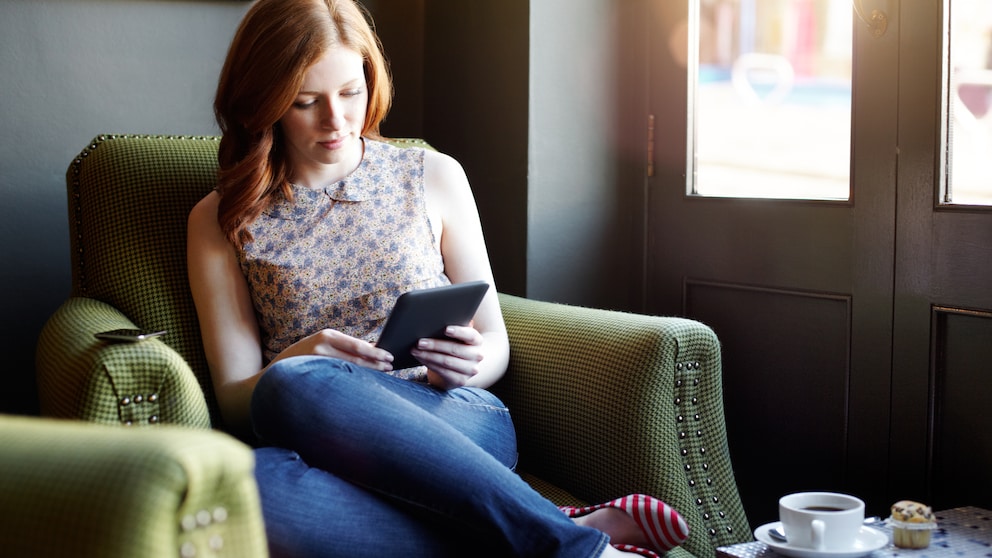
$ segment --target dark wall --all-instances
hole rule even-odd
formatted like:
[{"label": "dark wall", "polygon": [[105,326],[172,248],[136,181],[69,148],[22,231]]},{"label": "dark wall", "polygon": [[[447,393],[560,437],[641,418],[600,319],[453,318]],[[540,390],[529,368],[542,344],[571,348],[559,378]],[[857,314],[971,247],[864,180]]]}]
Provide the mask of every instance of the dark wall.
[{"label": "dark wall", "polygon": [[422,137],[424,125],[423,111],[424,99],[425,0],[362,0],[372,17],[389,64],[394,83],[395,92],[392,109],[382,125],[383,134],[390,137]]},{"label": "dark wall", "polygon": [[424,136],[437,147],[458,159],[465,168],[476,197],[498,286],[501,291],[522,295],[527,294],[528,178],[528,71],[529,25],[528,2],[524,0],[428,0],[426,4],[424,66]]},{"label": "dark wall", "polygon": [[[387,123],[388,132],[402,135],[421,119],[423,136],[436,147],[461,161],[475,192],[499,290],[536,298],[593,306],[634,310],[641,306],[643,240],[644,160],[646,132],[643,68],[631,51],[640,45],[630,35],[626,19],[636,15],[634,4],[600,0],[546,0],[536,3],[525,0],[425,0],[408,4],[392,0],[368,0],[388,54],[394,62],[398,111]],[[413,4],[423,5],[423,36],[403,22],[418,21]],[[400,68],[401,63],[419,67],[412,54],[422,48],[422,76]],[[421,111],[411,99],[422,98]]]}]

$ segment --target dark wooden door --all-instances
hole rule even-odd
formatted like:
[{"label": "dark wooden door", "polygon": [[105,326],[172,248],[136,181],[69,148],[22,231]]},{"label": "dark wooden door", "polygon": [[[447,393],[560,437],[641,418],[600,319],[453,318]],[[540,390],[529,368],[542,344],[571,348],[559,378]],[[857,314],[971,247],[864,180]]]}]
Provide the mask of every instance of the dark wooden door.
[{"label": "dark wooden door", "polygon": [[894,499],[917,498],[941,507],[966,503],[989,505],[989,485],[978,472],[992,469],[990,420],[980,412],[992,393],[989,359],[992,343],[992,215],[984,209],[938,205],[941,134],[941,11],[938,3],[888,3],[887,30],[878,35],[854,16],[851,130],[851,196],[846,202],[705,198],[686,194],[688,106],[687,70],[672,48],[684,34],[689,2],[649,2],[649,113],[655,117],[654,176],[648,179],[645,306],[652,313],[687,315],[712,325],[723,342],[728,431],[739,486],[753,526],[777,519],[777,498],[793,490],[837,490],[856,494],[867,500],[870,513],[884,514]]},{"label": "dark wooden door", "polygon": [[[941,110],[943,35],[942,23],[955,2],[901,3],[899,89],[899,160],[897,181],[895,274],[894,278],[891,449],[889,486],[891,495],[905,495],[932,503],[936,510],[972,504],[992,508],[992,486],[987,473],[992,470],[992,418],[987,411],[992,400],[992,207],[944,204],[945,167],[941,164],[942,140],[949,134]],[[950,86],[945,94],[956,94]]]}]

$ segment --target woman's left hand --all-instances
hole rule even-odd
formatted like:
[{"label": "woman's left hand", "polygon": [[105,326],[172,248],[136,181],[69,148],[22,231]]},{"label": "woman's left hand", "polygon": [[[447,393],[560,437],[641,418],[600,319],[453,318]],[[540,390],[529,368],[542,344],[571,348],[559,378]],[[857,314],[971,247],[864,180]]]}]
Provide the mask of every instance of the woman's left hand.
[{"label": "woman's left hand", "polygon": [[484,357],[484,336],[471,326],[450,326],[446,328],[445,333],[449,339],[431,339],[427,338],[419,340],[417,347],[410,353],[428,368],[428,381],[434,387],[446,390],[467,385],[480,371],[479,365]]}]

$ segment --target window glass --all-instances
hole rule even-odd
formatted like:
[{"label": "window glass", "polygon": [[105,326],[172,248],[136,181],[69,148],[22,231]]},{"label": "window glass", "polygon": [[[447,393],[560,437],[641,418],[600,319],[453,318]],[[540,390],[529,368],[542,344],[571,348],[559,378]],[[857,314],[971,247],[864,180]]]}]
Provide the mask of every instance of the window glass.
[{"label": "window glass", "polygon": [[851,79],[852,61],[852,0],[701,0],[690,2],[690,104],[689,192],[701,196],[847,200],[850,196]]},{"label": "window glass", "polygon": [[992,62],[992,0],[949,0],[949,31],[947,71],[948,80],[944,95],[946,106],[946,159],[947,169],[942,199],[944,204],[992,205],[992,183],[988,166],[992,150]]}]

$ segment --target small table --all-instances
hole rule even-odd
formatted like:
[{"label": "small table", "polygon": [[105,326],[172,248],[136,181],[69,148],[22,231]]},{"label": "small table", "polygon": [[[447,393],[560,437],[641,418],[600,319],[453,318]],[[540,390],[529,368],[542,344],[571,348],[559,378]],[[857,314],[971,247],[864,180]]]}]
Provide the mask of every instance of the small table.
[{"label": "small table", "polygon": [[[987,557],[992,558],[992,511],[976,507],[962,507],[936,512],[938,528],[933,531],[929,548],[916,550],[897,548],[891,542],[892,529],[888,526],[872,527],[889,534],[890,544],[868,555],[871,558],[882,558],[901,557],[912,558]],[[781,556],[762,542],[757,541],[717,548],[717,558],[773,558]]]}]

